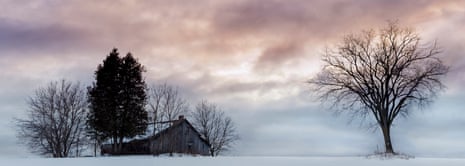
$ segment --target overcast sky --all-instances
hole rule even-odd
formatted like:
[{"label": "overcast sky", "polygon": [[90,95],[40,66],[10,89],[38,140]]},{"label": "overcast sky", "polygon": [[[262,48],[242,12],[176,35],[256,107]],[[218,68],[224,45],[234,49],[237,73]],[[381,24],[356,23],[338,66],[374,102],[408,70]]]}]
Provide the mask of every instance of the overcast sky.
[{"label": "overcast sky", "polygon": [[397,119],[392,130],[394,149],[400,152],[421,156],[465,156],[465,111],[465,45],[465,0],[332,0],[213,0],[209,1],[185,0],[104,0],[98,1],[72,0],[60,1],[0,0],[0,102],[0,156],[31,156],[23,145],[18,145],[12,121],[14,117],[22,117],[27,109],[26,100],[38,87],[45,86],[48,82],[65,79],[89,85],[93,80],[93,74],[96,68],[115,46],[123,55],[130,51],[147,69],[145,76],[147,83],[154,84],[166,82],[180,87],[185,97],[193,104],[204,98],[218,103],[236,123],[241,138],[231,155],[360,155],[372,153],[377,149],[383,150],[383,141],[378,128],[367,129],[367,125],[343,116],[336,116],[313,99],[305,82],[321,69],[320,56],[326,46],[331,47],[340,42],[343,35],[371,28],[379,28],[386,25],[386,20],[398,20],[401,25],[415,28],[421,35],[424,42],[437,40],[443,51],[441,57],[450,68],[450,72],[444,80],[447,88],[428,109],[415,112],[407,119]]}]

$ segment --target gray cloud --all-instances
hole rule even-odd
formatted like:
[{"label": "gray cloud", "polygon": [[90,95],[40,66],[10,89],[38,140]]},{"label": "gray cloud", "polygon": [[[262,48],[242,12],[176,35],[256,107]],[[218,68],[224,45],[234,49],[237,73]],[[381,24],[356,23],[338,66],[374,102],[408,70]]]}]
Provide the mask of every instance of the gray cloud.
[{"label": "gray cloud", "polygon": [[[263,51],[261,56],[258,59],[254,67],[255,70],[263,72],[275,72],[278,70],[284,70],[289,66],[296,63],[298,63],[294,61],[301,59],[299,58],[306,53],[303,52],[302,43],[298,44],[294,43],[281,43],[273,47],[268,48]],[[303,56],[307,59],[308,57]]]},{"label": "gray cloud", "polygon": [[46,50],[50,52],[63,50],[70,49],[70,47],[74,46],[78,47],[83,42],[82,38],[87,35],[78,30],[71,27],[66,27],[60,24],[39,26],[35,25],[28,25],[28,23],[16,22],[11,20],[7,20],[3,19],[0,24],[0,46],[1,52],[4,56],[15,52],[19,52],[23,54],[16,54],[14,55],[25,56],[30,55],[35,52],[36,53],[41,53],[38,51],[42,51]]}]

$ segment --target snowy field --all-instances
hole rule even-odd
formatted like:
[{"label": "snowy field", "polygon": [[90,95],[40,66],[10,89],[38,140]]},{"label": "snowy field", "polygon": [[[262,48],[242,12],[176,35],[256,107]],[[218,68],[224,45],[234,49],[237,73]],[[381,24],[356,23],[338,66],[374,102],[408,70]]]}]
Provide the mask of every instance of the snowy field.
[{"label": "snowy field", "polygon": [[110,157],[88,158],[67,158],[63,159],[43,158],[0,158],[0,166],[84,166],[147,166],[151,165],[158,166],[234,166],[316,166],[391,166],[429,166],[427,165],[436,166],[442,165],[453,166],[465,166],[465,159],[441,158],[416,158],[407,160],[403,159],[387,159],[383,160],[379,159],[370,159],[363,157],[219,157],[215,158],[205,157],[163,157],[141,156],[136,157]]}]

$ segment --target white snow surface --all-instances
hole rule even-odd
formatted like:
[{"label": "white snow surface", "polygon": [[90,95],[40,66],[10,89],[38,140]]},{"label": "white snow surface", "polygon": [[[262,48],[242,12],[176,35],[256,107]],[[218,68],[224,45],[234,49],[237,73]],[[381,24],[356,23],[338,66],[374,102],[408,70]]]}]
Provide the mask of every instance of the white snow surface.
[{"label": "white snow surface", "polygon": [[359,157],[214,157],[164,157],[142,156],[125,156],[123,157],[105,157],[67,158],[58,159],[52,158],[0,158],[0,165],[3,166],[83,166],[146,166],[150,165],[171,166],[249,166],[327,166],[394,166],[399,166],[437,166],[441,165],[454,166],[461,166],[465,165],[465,158],[416,158],[407,160],[405,159],[386,159]]}]

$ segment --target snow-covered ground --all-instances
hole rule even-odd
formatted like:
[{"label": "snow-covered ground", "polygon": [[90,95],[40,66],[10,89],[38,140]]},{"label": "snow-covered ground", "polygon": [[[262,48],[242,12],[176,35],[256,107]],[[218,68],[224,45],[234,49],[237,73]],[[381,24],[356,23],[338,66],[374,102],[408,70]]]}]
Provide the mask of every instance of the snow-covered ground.
[{"label": "snow-covered ground", "polygon": [[465,159],[441,158],[416,158],[407,160],[403,159],[387,159],[383,160],[379,159],[370,159],[363,157],[219,157],[215,158],[207,157],[163,157],[141,156],[136,156],[132,157],[119,157],[77,158],[54,159],[52,158],[0,158],[0,165],[3,166],[83,166],[147,166],[151,165],[160,166],[307,166],[311,165],[318,166],[400,166],[437,166],[441,165],[454,166],[461,166],[465,165]]}]

